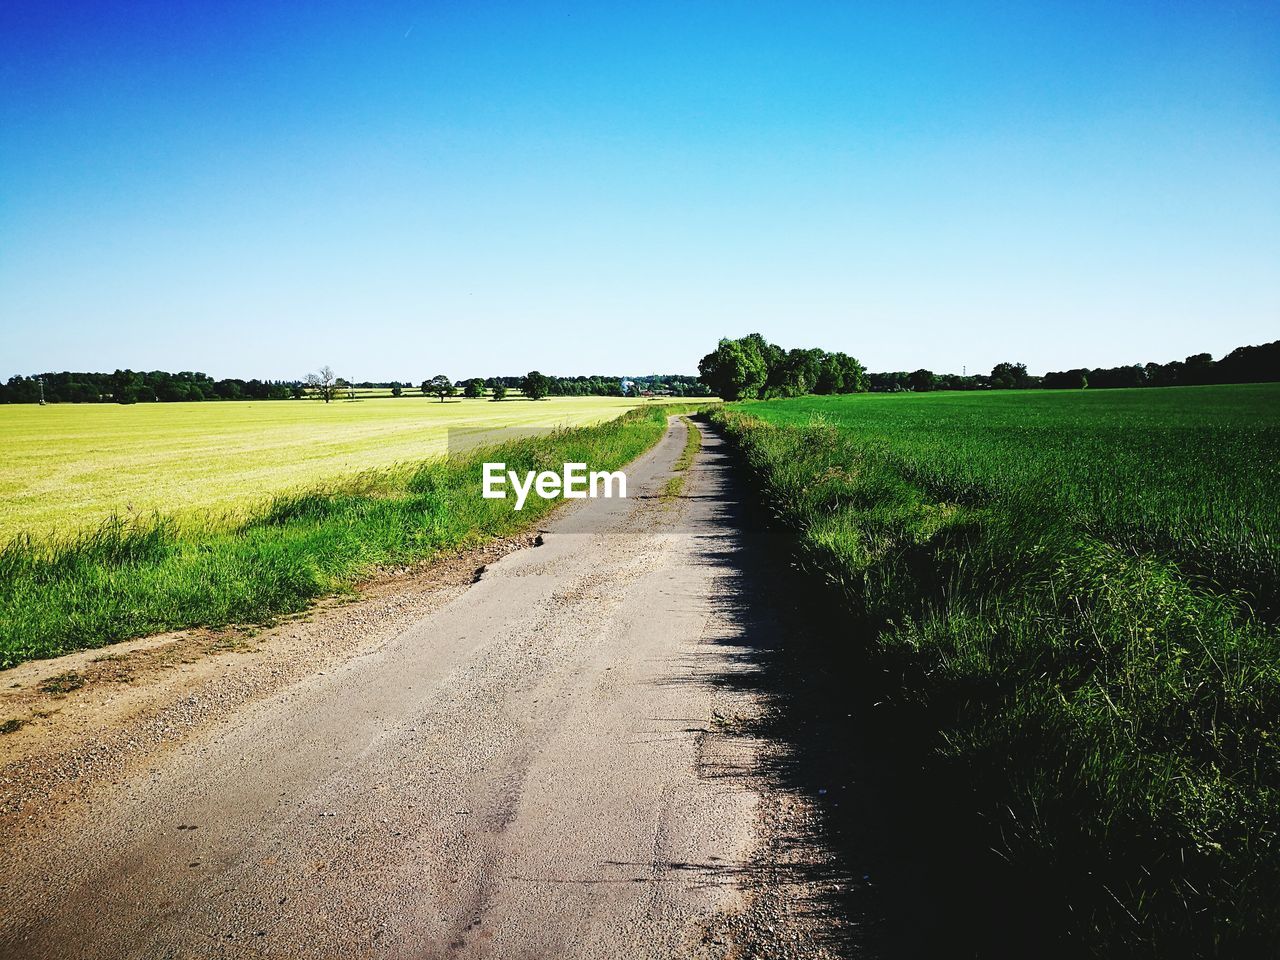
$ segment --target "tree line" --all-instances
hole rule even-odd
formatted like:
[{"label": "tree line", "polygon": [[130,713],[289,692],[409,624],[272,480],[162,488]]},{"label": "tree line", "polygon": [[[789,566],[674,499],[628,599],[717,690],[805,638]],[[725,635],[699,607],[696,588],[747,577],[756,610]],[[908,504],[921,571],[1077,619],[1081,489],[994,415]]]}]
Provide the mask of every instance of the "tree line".
[{"label": "tree line", "polygon": [[1102,388],[1197,385],[1280,381],[1280,341],[1237,348],[1216,362],[1209,353],[1196,354],[1181,361],[1050,372],[1041,377],[1029,374],[1023,362],[998,362],[989,374],[936,373],[922,368],[914,371],[866,372],[857,360],[842,353],[832,353],[819,349],[783,349],[757,333],[737,339],[722,339],[715,350],[703,357],[699,364],[700,377],[709,389],[726,400],[763,399],[810,394],[949,390]]},{"label": "tree line", "polygon": [[[676,374],[635,376],[585,375],[563,377],[551,375],[538,374],[543,378],[547,396],[613,396],[634,395],[648,391],[676,396],[709,396],[712,390],[697,376]],[[493,389],[500,384],[508,389],[524,389],[525,377],[506,376],[485,378],[481,381],[486,388]],[[456,385],[462,388],[468,381],[458,381]]]},{"label": "tree line", "polygon": [[1280,381],[1280,340],[1269,343],[1238,347],[1216,362],[1208,352],[1165,363],[1152,362],[1104,368],[1075,368],[1063,371],[1050,371],[1040,377],[1028,374],[1024,363],[998,363],[989,375],[936,374],[926,369],[909,372],[875,373],[868,375],[869,389],[881,391],[917,391],[983,389],[1033,389],[1132,388],[1154,386],[1181,386]]},{"label": "tree line", "polygon": [[302,382],[229,379],[216,380],[202,372],[135,371],[126,369],[107,373],[75,372],[51,372],[28,376],[14,376],[0,386],[0,403],[38,403],[41,399],[41,379],[44,398],[49,403],[69,402],[74,403],[116,402],[122,403],[257,399],[289,399],[303,396],[305,392]]},{"label": "tree line", "polygon": [[1216,362],[1209,353],[1196,354],[1179,361],[1094,369],[1081,368],[1044,374],[1042,385],[1047,388],[1174,386],[1256,382],[1270,382],[1280,380],[1280,340],[1268,343],[1238,347]]},{"label": "tree line", "polygon": [[[1216,361],[1206,352],[1177,361],[1052,371],[1040,377],[1029,374],[1024,363],[1000,362],[987,374],[936,373],[924,368],[913,371],[867,372],[858,360],[844,353],[813,349],[784,349],[756,333],[737,339],[722,339],[715,350],[700,360],[698,377],[679,375],[557,377],[533,371],[526,375],[451,380],[441,374],[418,385],[422,393],[443,398],[462,392],[464,396],[503,399],[513,388],[536,400],[548,396],[615,396],[653,393],[683,397],[717,395],[729,400],[832,393],[1043,388],[1064,389],[1190,385],[1280,381],[1280,341],[1237,348]],[[25,403],[166,402],[299,399],[309,397],[329,401],[354,388],[389,388],[394,397],[413,387],[410,382],[348,382],[327,368],[295,381],[227,378],[216,380],[202,372],[181,372],[117,370],[112,373],[56,372],[11,377],[0,385],[0,403]],[[436,389],[448,385],[443,395]]]},{"label": "tree line", "polygon": [[[329,402],[356,388],[388,389],[396,398],[415,388],[411,382],[353,382],[341,377],[328,366],[297,380],[215,379],[202,372],[183,372],[117,370],[112,373],[60,372],[13,376],[0,385],[0,403],[89,403],[188,402],[193,401],[318,399]],[[648,392],[677,396],[708,396],[711,391],[698,377],[687,375],[652,375],[633,377],[600,375],[559,377],[533,371],[525,375],[452,380],[441,374],[424,381],[416,388],[426,395],[444,398],[460,392],[469,397],[489,396],[502,401],[511,389],[536,399],[549,396],[618,396]]]},{"label": "tree line", "polygon": [[536,400],[551,396],[633,396],[653,394],[677,396],[710,396],[711,390],[699,378],[682,375],[654,375],[632,378],[597,375],[591,376],[561,377],[533,371],[521,377],[509,376],[451,381],[442,373],[419,385],[423,394],[437,396],[441,401],[460,392],[467,398],[481,398],[490,393],[493,400],[503,400],[509,390],[519,389],[526,398]]}]

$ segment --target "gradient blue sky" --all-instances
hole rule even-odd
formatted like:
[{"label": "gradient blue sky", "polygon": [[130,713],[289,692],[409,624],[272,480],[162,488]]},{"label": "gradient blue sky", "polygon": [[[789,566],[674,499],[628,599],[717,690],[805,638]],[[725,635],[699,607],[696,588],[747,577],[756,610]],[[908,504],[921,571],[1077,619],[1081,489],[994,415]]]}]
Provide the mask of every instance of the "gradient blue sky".
[{"label": "gradient blue sky", "polygon": [[996,360],[1025,360],[1033,371],[1182,357],[1280,337],[1280,5],[1273,3],[509,3],[68,3],[8,0],[0,8],[0,375],[49,369],[202,369],[216,376],[293,378],[325,362],[355,380],[511,373],[690,372],[718,337],[758,330],[783,345],[845,349],[875,369],[988,370]]}]

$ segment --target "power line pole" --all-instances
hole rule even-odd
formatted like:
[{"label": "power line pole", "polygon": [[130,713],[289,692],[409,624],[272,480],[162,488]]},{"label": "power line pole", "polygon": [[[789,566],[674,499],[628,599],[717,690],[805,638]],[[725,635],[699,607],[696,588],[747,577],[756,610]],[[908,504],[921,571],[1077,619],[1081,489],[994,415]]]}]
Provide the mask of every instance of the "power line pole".
[{"label": "power line pole", "polygon": [[44,393],[44,384],[43,377],[38,377],[38,380],[40,395],[39,405],[46,405]]}]

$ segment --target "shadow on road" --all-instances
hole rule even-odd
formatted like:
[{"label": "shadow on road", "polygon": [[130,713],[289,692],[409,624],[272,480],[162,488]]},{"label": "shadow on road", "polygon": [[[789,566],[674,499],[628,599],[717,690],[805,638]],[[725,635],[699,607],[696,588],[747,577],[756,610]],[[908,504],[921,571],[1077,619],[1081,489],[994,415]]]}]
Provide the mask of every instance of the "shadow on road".
[{"label": "shadow on road", "polygon": [[[713,520],[698,537],[699,561],[726,570],[714,600],[732,631],[705,639],[722,647],[716,662],[729,664],[709,677],[705,669],[690,673],[698,680],[750,692],[767,704],[764,714],[741,723],[727,717],[724,732],[764,742],[760,773],[778,793],[806,798],[820,814],[807,824],[788,823],[772,854],[806,846],[828,850],[826,861],[800,863],[765,860],[747,869],[762,879],[818,885],[824,902],[804,906],[831,917],[834,953],[883,958],[1020,956],[1037,939],[1025,922],[994,923],[973,916],[974,904],[984,895],[981,869],[971,872],[966,862],[973,836],[939,848],[936,829],[919,829],[922,819],[946,804],[946,797],[926,796],[928,785],[896,749],[900,739],[867,694],[873,685],[861,682],[850,618],[841,616],[818,587],[790,566],[787,538],[766,528],[763,505],[751,498],[732,450],[709,433],[701,455],[700,510],[711,510]],[[707,770],[707,776],[741,776],[745,770]],[[1033,955],[1048,956],[1040,942]]]}]

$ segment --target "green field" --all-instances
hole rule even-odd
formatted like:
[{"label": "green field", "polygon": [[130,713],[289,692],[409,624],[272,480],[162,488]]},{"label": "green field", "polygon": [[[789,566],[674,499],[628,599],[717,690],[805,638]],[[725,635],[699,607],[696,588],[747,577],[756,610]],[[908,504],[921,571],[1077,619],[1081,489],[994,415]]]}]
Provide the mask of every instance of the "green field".
[{"label": "green field", "polygon": [[[1280,385],[1135,390],[857,395],[736,404],[717,415],[744,455],[765,507],[792,534],[797,561],[844,614],[831,639],[850,678],[887,721],[904,767],[930,771],[922,782],[946,799],[936,823],[975,833],[976,858],[989,846],[1017,879],[1018,905],[1097,955],[1260,956],[1280,942],[1280,609]],[[978,889],[984,875],[976,861],[968,868]]]},{"label": "green field", "polygon": [[1275,613],[1280,565],[1280,387],[1271,384],[1167,389],[856,395],[744,404],[742,409],[778,425],[805,424],[820,416],[893,464],[904,475],[943,502],[970,503],[999,501],[1043,518],[1057,517],[1116,547],[1169,557],[1189,573],[1226,592],[1238,591]]},{"label": "green field", "polygon": [[535,403],[516,396],[502,402],[457,399],[444,403],[407,392],[404,398],[349,401],[249,401],[166,404],[0,405],[0,437],[5,455],[0,467],[0,543],[21,532],[67,534],[117,513],[125,517],[151,514],[224,513],[234,522],[266,496],[394,463],[413,463],[445,453],[447,435],[482,444],[509,428],[527,430],[598,423],[637,406],[637,400],[603,397],[546,399]]}]

